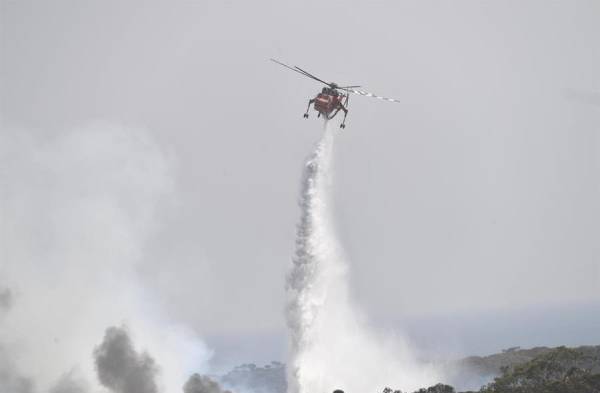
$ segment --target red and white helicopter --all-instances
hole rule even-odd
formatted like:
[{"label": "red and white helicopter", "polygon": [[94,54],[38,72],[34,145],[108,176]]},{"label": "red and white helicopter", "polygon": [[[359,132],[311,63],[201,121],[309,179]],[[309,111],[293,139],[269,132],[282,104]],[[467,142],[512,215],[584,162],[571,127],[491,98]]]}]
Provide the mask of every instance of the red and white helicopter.
[{"label": "red and white helicopter", "polygon": [[325,81],[296,66],[292,67],[274,59],[270,60],[300,74],[322,83],[326,85],[318,95],[314,98],[309,100],[306,112],[303,117],[307,119],[310,105],[314,103],[314,108],[318,113],[318,118],[322,115],[329,120],[333,119],[341,109],[344,113],[344,118],[339,128],[345,128],[345,122],[348,110],[349,93],[370,97],[392,102],[401,102],[395,99],[378,96],[364,91],[354,89],[362,86],[340,86],[335,83]]}]

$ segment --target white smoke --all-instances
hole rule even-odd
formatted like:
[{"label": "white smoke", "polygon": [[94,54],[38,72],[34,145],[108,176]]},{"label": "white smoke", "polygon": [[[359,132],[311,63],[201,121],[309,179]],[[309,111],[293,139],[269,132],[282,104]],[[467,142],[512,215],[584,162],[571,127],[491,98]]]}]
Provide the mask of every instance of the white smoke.
[{"label": "white smoke", "polygon": [[92,354],[108,326],[126,324],[136,342],[157,360],[159,391],[179,392],[189,374],[205,364],[210,351],[187,328],[165,319],[153,298],[139,283],[137,270],[145,258],[145,247],[157,225],[157,212],[163,203],[171,198],[174,186],[171,160],[144,130],[104,124],[98,124],[43,137],[18,130],[0,128],[0,288],[10,289],[10,307],[0,315],[0,348],[9,355],[12,379],[32,387],[30,391],[45,392],[67,385],[65,375],[84,381],[92,392],[102,391],[96,376]]},{"label": "white smoke", "polygon": [[347,263],[336,237],[332,216],[331,196],[332,166],[334,139],[333,128],[326,123],[323,137],[305,164],[300,199],[301,215],[297,230],[296,249],[292,268],[287,279],[287,320],[291,336],[291,354],[288,364],[288,377],[289,393],[331,392],[335,389],[343,389],[353,393],[375,393],[387,386],[404,390],[411,390],[438,382],[438,377],[431,367],[417,364],[406,343],[398,337],[384,338],[369,329],[365,320],[352,304],[349,296]]}]

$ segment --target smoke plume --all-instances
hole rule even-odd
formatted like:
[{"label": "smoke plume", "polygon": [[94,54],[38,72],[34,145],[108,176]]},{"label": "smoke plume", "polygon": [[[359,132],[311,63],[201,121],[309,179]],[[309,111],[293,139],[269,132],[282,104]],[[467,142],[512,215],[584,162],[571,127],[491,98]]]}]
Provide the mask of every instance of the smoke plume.
[{"label": "smoke plume", "polygon": [[193,374],[186,383],[183,388],[184,393],[232,393],[228,390],[223,390],[219,384],[215,381],[206,376],[202,376],[198,374]]},{"label": "smoke plume", "polygon": [[95,349],[94,354],[95,362],[99,380],[106,387],[110,389],[115,393],[157,393],[157,386],[155,380],[158,370],[156,363],[147,353],[138,354],[135,350],[131,340],[125,328],[110,327],[106,332],[104,339],[101,345]]},{"label": "smoke plume", "polygon": [[92,353],[107,327],[126,324],[136,338],[156,359],[162,370],[156,381],[158,391],[178,392],[191,372],[203,368],[210,353],[188,328],[166,318],[154,296],[141,285],[138,272],[147,257],[147,245],[159,224],[157,217],[174,195],[172,160],[145,130],[105,124],[94,124],[81,128],[33,134],[27,131],[1,128],[0,137],[0,288],[11,288],[0,293],[0,380],[14,392],[48,392],[52,389],[72,390],[84,385],[63,379],[73,370],[77,370],[77,379],[85,381],[93,393],[103,389],[97,380]]},{"label": "smoke plume", "polygon": [[22,375],[17,369],[13,361],[12,361],[10,353],[0,344],[0,386],[2,390],[11,393],[34,393],[34,384],[31,378]]},{"label": "smoke plume", "polygon": [[291,354],[288,364],[289,393],[331,392],[335,389],[346,389],[353,392],[379,392],[386,386],[393,386],[408,390],[432,384],[436,379],[435,373],[428,367],[417,365],[407,345],[398,337],[386,339],[370,331],[364,319],[352,304],[348,286],[348,266],[336,236],[332,216],[331,195],[332,165],[334,137],[332,128],[326,124],[324,135],[305,164],[300,197],[301,217],[297,228],[296,249],[292,267],[287,278],[287,321],[290,332]]}]

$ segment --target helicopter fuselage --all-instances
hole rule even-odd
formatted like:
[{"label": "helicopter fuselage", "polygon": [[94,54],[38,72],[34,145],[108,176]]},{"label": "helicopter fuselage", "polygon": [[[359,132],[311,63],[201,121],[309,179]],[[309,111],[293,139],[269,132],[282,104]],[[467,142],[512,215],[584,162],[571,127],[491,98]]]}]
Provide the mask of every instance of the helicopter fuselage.
[{"label": "helicopter fuselage", "polygon": [[333,118],[337,113],[341,107],[345,107],[345,102],[346,104],[348,96],[336,92],[334,93],[329,93],[320,92],[314,99],[314,109],[322,115],[329,119]]}]

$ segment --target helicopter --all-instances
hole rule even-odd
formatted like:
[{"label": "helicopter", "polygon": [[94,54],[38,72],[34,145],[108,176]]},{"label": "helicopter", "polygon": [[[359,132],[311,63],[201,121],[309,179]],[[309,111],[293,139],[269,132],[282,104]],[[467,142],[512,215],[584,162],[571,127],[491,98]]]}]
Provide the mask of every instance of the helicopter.
[{"label": "helicopter", "polygon": [[318,113],[318,118],[322,115],[328,120],[333,119],[341,110],[345,115],[339,127],[345,129],[345,123],[348,112],[348,105],[350,93],[379,99],[391,102],[401,102],[392,98],[383,97],[360,90],[355,89],[362,87],[358,85],[341,86],[333,82],[326,82],[301,68],[296,66],[290,66],[272,58],[270,60],[289,69],[307,77],[322,83],[326,85],[316,97],[309,100],[306,111],[302,117],[309,118],[310,105],[314,104],[314,108]]}]

